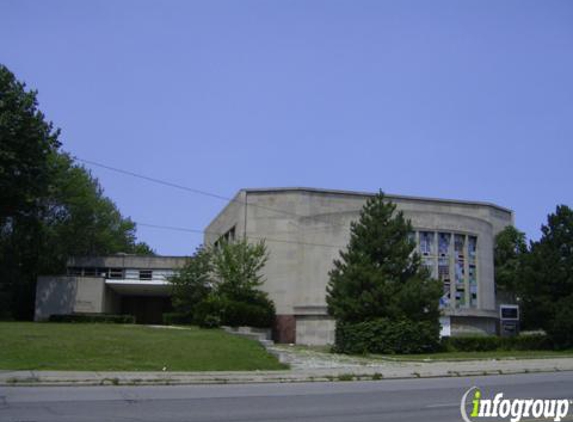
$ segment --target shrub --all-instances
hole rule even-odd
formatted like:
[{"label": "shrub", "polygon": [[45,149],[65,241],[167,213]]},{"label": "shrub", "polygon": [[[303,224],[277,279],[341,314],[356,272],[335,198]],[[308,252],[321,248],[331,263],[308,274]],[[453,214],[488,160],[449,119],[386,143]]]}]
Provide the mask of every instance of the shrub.
[{"label": "shrub", "polygon": [[553,340],[549,336],[542,334],[536,334],[534,335],[525,335],[513,337],[502,338],[502,349],[507,350],[552,350],[554,346]]},{"label": "shrub", "polygon": [[333,350],[340,353],[359,354],[367,353],[394,354],[425,353],[436,351],[439,347],[439,324],[426,321],[421,322],[408,320],[393,321],[384,318],[357,323],[337,323],[335,343]]},{"label": "shrub", "polygon": [[175,312],[162,314],[163,324],[167,325],[188,324],[192,323],[192,315],[189,313]]},{"label": "shrub", "polygon": [[476,352],[501,350],[510,351],[543,350],[551,350],[553,346],[552,342],[548,336],[541,334],[526,335],[511,337],[485,336],[459,337],[446,337],[441,340],[442,350],[450,352]]},{"label": "shrub", "polygon": [[221,300],[215,295],[210,295],[204,300],[199,303],[194,307],[193,316],[192,321],[196,324],[202,327],[206,327],[213,328],[213,324],[218,318],[220,326],[221,321],[222,309],[223,305]]},{"label": "shrub", "polygon": [[550,326],[547,331],[553,340],[557,349],[567,349],[573,347],[573,295],[571,295],[557,302],[556,307],[555,316]]},{"label": "shrub", "polygon": [[50,315],[49,320],[51,322],[80,323],[107,323],[130,324],[135,324],[135,317],[132,315],[122,315],[100,314],[64,314],[62,315]]},{"label": "shrub", "polygon": [[265,294],[261,292],[253,292],[249,301],[232,300],[214,295],[209,296],[207,299],[197,305],[193,314],[193,322],[200,326],[212,328],[218,322],[217,326],[224,325],[235,326],[248,326],[260,328],[271,328],[275,319],[275,308],[273,302],[267,298]]},{"label": "shrub", "polygon": [[203,328],[217,328],[221,326],[221,319],[219,315],[213,314],[208,314],[199,322],[199,326]]},{"label": "shrub", "polygon": [[481,352],[498,350],[501,344],[500,337],[494,336],[464,336],[462,337],[445,337],[441,339],[441,343],[443,351],[452,352]]},{"label": "shrub", "polygon": [[222,311],[222,322],[226,325],[235,326],[248,326],[260,328],[268,328],[272,327],[275,317],[274,305],[270,304],[265,305],[234,301],[225,301]]}]

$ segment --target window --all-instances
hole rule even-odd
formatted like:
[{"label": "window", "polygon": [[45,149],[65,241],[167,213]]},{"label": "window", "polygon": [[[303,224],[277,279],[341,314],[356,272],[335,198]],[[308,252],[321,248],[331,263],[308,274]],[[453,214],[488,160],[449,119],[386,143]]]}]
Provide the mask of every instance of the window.
[{"label": "window", "polygon": [[160,280],[166,280],[173,276],[176,273],[172,270],[154,270],[152,276],[153,279]]},{"label": "window", "polygon": [[476,281],[476,266],[474,265],[469,265],[469,276],[470,284]]},{"label": "window", "polygon": [[407,236],[409,241],[412,242],[416,242],[416,233],[411,231],[409,232],[408,232]]},{"label": "window", "polygon": [[443,295],[440,300],[440,307],[477,307],[478,301],[477,247],[477,236],[444,232],[419,231],[419,251],[422,256],[422,265],[430,270],[432,277],[436,277],[436,259],[437,261],[437,277],[443,284]]},{"label": "window", "polygon": [[462,259],[464,255],[465,237],[464,235],[456,234],[454,238],[454,244],[455,252],[458,258],[461,257]]},{"label": "window", "polygon": [[83,274],[85,275],[83,276],[96,276],[97,271],[95,267],[94,269],[93,267],[91,268],[84,268]]},{"label": "window", "polygon": [[470,260],[471,260],[476,258],[477,244],[477,237],[473,236],[469,236],[468,239],[468,253]]},{"label": "window", "polygon": [[440,280],[449,282],[450,280],[450,263],[449,258],[445,257],[440,257],[438,260],[438,275]]},{"label": "window", "polygon": [[232,228],[225,233],[222,237],[225,242],[230,243],[234,242],[235,238],[235,226],[232,227]]},{"label": "window", "polygon": [[82,268],[80,267],[69,267],[67,272],[69,276],[82,276]]},{"label": "window", "polygon": [[456,262],[455,267],[455,271],[456,283],[462,283],[464,282],[465,274],[464,263],[463,259],[458,259]]},{"label": "window", "polygon": [[420,253],[423,255],[429,255],[433,254],[434,233],[432,232],[420,232]]},{"label": "window", "polygon": [[124,277],[124,272],[122,268],[111,268],[109,271],[109,278],[112,279],[123,279]]},{"label": "window", "polygon": [[450,283],[449,282],[443,284],[443,294],[441,298],[440,297],[439,307],[442,308],[449,307],[451,303],[451,296]]},{"label": "window", "polygon": [[139,279],[142,280],[152,280],[153,276],[153,271],[151,270],[140,270],[139,273]]},{"label": "window", "polygon": [[435,258],[429,257],[423,257],[422,261],[422,265],[427,269],[431,277],[434,278],[436,277],[435,270]]},{"label": "window", "polygon": [[234,225],[233,227],[226,232],[221,236],[214,242],[214,247],[218,249],[221,245],[221,243],[232,243],[235,241],[236,235],[236,230]]},{"label": "window", "polygon": [[472,265],[470,258],[470,263],[468,267],[468,276],[470,292],[470,304],[469,302],[470,307],[477,307],[477,269],[474,261]]},{"label": "window", "polygon": [[456,306],[459,307],[465,307],[466,305],[465,290],[465,286],[456,286]]},{"label": "window", "polygon": [[449,307],[451,303],[451,290],[450,267],[450,261],[449,257],[440,255],[438,258],[438,280],[442,281],[443,289],[443,295],[440,301],[440,307]]},{"label": "window", "polygon": [[439,233],[438,238],[438,252],[440,256],[445,256],[449,255],[450,251],[450,241],[451,235],[448,233]]},{"label": "window", "polygon": [[474,308],[477,307],[477,285],[471,285],[470,283],[470,307]]}]

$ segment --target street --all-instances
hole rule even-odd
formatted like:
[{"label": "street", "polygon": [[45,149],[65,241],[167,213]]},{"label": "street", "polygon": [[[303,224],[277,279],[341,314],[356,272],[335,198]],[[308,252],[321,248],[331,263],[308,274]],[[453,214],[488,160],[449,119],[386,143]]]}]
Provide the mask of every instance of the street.
[{"label": "street", "polygon": [[[0,387],[0,422],[22,422],[147,421],[151,422],[234,421],[318,421],[340,422],[357,421],[461,421],[460,402],[463,393],[472,386],[480,387],[483,397],[492,397],[494,393],[504,392],[504,397],[525,398],[573,398],[573,372],[463,378],[444,378],[350,382],[228,385],[101,387]],[[571,410],[566,420],[571,420]]]}]

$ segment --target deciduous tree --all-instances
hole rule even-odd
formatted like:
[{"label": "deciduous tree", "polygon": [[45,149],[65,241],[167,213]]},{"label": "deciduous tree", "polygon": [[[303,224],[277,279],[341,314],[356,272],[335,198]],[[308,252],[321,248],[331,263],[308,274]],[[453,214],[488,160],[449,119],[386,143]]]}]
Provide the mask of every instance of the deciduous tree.
[{"label": "deciduous tree", "polygon": [[520,279],[521,265],[524,255],[528,253],[525,234],[517,229],[513,226],[508,226],[498,234],[495,239],[494,256],[495,281],[498,292],[514,297],[518,294],[518,290],[520,286]]},{"label": "deciduous tree", "polygon": [[39,110],[35,91],[28,91],[5,66],[0,65],[0,318],[30,319],[34,309],[35,283],[38,275],[62,273],[68,256],[79,255],[144,252],[151,253],[151,249],[143,243],[136,243],[134,222],[122,216],[114,203],[104,195],[102,188],[86,169],[76,164],[70,156],[60,150],[59,133]]},{"label": "deciduous tree", "polygon": [[568,206],[559,205],[554,213],[548,215],[547,224],[542,226],[542,236],[539,241],[531,243],[530,253],[524,257],[522,277],[522,305],[524,326],[530,328],[542,328],[552,335],[558,346],[565,347],[573,347],[573,324],[570,318],[571,314],[570,310],[573,303],[573,211]]}]

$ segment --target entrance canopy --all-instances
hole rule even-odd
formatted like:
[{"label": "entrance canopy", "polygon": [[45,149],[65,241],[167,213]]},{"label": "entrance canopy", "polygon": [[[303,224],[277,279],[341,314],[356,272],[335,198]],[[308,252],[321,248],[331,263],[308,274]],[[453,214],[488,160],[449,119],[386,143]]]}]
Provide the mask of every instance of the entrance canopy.
[{"label": "entrance canopy", "polygon": [[113,291],[123,296],[152,296],[167,297],[171,295],[172,287],[169,282],[161,280],[150,280],[146,281],[122,279],[106,279],[105,282],[106,286],[110,287]]}]

